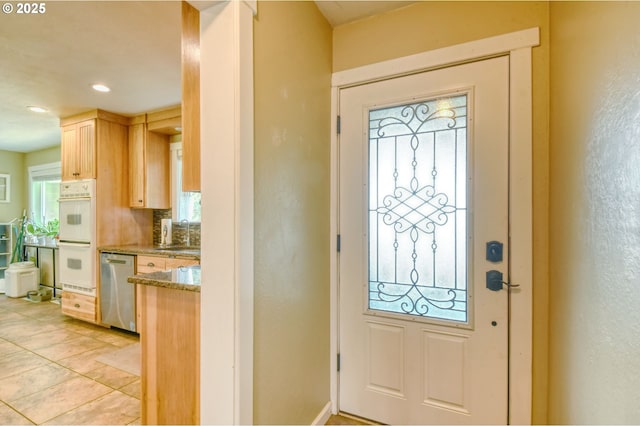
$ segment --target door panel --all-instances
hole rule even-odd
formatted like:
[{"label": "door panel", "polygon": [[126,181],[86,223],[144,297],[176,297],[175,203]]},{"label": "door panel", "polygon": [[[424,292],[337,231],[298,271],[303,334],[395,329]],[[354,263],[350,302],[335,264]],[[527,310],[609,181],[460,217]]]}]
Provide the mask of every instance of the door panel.
[{"label": "door panel", "polygon": [[[508,274],[508,58],[501,57],[340,90],[341,133],[339,139],[339,231],[342,239],[339,260],[339,349],[340,353],[339,408],[343,411],[390,424],[450,424],[507,423],[508,292],[486,289],[486,271],[495,270]],[[504,242],[502,262],[487,262],[485,242]]]}]

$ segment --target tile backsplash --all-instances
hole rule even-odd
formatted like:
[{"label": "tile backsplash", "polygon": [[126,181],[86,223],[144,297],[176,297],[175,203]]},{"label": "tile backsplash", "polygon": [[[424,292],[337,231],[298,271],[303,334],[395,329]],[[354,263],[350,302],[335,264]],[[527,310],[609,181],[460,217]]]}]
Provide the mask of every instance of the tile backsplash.
[{"label": "tile backsplash", "polygon": [[[161,241],[161,220],[171,218],[172,210],[168,209],[166,210],[153,210],[153,241],[154,245],[159,245]],[[186,238],[187,226],[175,221],[172,224],[172,245],[181,246],[186,244]],[[190,245],[194,247],[200,247],[200,242],[201,228],[200,223],[189,223]]]}]

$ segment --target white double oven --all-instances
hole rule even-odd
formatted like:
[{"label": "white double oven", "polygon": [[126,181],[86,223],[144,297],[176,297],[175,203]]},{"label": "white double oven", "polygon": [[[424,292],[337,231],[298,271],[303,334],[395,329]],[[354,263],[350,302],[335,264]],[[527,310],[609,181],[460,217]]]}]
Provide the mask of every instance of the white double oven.
[{"label": "white double oven", "polygon": [[59,235],[60,279],[63,290],[92,296],[96,296],[96,203],[95,199],[96,183],[95,179],[67,181],[61,183],[59,205],[60,222]]}]

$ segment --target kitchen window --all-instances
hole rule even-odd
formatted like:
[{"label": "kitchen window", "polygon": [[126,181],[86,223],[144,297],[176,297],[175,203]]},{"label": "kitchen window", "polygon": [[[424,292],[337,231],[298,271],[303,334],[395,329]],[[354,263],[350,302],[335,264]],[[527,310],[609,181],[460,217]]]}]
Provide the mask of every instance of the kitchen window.
[{"label": "kitchen window", "polygon": [[44,225],[50,221],[59,219],[59,213],[58,202],[60,190],[61,174],[61,162],[57,162],[28,167],[29,179],[29,216],[32,221]]},{"label": "kitchen window", "polygon": [[182,142],[170,143],[171,157],[171,182],[172,212],[172,218],[174,222],[179,222],[186,219],[190,222],[201,222],[201,192],[182,192]]}]

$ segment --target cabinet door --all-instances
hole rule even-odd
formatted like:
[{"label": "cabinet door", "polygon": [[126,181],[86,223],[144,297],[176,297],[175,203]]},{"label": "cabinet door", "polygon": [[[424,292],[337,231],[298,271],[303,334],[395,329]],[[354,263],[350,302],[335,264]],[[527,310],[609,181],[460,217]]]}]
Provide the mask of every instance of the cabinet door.
[{"label": "cabinet door", "polygon": [[141,346],[141,394],[141,424],[149,424],[196,425],[200,424],[200,319],[201,294],[196,292],[140,285],[141,311],[140,325],[142,329],[140,342]]},{"label": "cabinet door", "polygon": [[96,133],[95,120],[88,120],[77,124],[77,137],[78,161],[79,174],[78,178],[83,179],[96,178],[95,167],[95,153]]},{"label": "cabinet door", "polygon": [[200,18],[199,11],[188,3],[183,1],[182,6],[182,130],[183,153],[182,191],[200,191],[201,186],[200,171],[200,61],[199,57],[200,39]]},{"label": "cabinet door", "polygon": [[148,124],[141,123],[129,125],[129,162],[130,184],[130,207],[141,208],[167,209],[171,207],[170,198],[169,136],[148,131]]},{"label": "cabinet door", "polygon": [[144,151],[144,142],[146,130],[146,125],[143,123],[129,126],[129,168],[130,174],[129,178],[130,184],[130,207],[144,207],[144,188],[145,184],[144,169],[145,158]]},{"label": "cabinet door", "polygon": [[75,124],[62,127],[61,153],[62,180],[69,180],[76,179],[77,168],[76,149],[77,128]]},{"label": "cabinet door", "polygon": [[61,145],[62,167],[62,179],[65,180],[95,178],[95,151],[96,131],[95,120],[92,119],[68,125],[62,128],[62,141]]},{"label": "cabinet door", "polygon": [[144,165],[145,183],[145,208],[164,209],[171,208],[170,195],[170,161],[169,136],[164,134],[148,131],[145,137],[145,161]]}]

